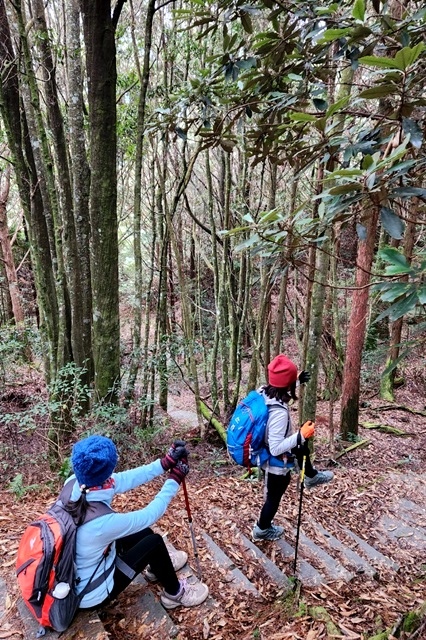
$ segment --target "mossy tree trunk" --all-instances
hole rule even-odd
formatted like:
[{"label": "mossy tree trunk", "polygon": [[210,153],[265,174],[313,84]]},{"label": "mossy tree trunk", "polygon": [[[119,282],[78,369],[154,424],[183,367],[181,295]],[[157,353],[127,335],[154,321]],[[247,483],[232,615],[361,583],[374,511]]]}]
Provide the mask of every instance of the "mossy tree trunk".
[{"label": "mossy tree trunk", "polygon": [[18,280],[12,249],[11,241],[9,235],[7,219],[7,206],[10,188],[10,166],[0,177],[0,245],[2,260],[5,270],[6,281],[9,293],[15,323],[18,328],[23,326],[24,321],[24,314],[19,291]]},{"label": "mossy tree trunk", "polygon": [[[134,283],[133,326],[132,338],[133,342],[126,392],[127,401],[133,398],[136,381],[140,365],[141,353],[142,311],[143,287],[143,270],[141,240],[141,210],[142,200],[141,187],[142,169],[144,157],[145,119],[147,94],[150,76],[150,61],[152,41],[152,32],[156,0],[149,0],[146,11],[144,38],[144,52],[142,70],[140,67],[137,50],[137,45],[133,34],[136,66],[140,84],[136,140],[133,212],[133,246],[135,278]],[[133,15],[132,34],[134,33],[134,17]]]},{"label": "mossy tree trunk", "polygon": [[[68,0],[65,6],[67,25],[66,35],[67,51],[67,73],[69,101],[68,106],[68,127],[69,135],[67,139],[72,168],[71,191],[72,202],[71,209],[73,213],[76,248],[69,249],[75,264],[75,272],[70,274],[72,303],[71,313],[73,321],[72,332],[73,356],[77,364],[85,370],[83,378],[91,385],[94,377],[94,367],[92,347],[92,299],[90,261],[90,221],[89,208],[90,186],[90,169],[88,161],[86,144],[85,109],[83,97],[83,76],[81,55],[82,45],[80,31],[80,0]],[[67,224],[72,234],[72,221],[67,217]]]},{"label": "mossy tree trunk", "polygon": [[116,154],[117,146],[116,113],[116,61],[115,30],[122,2],[116,5],[113,16],[110,0],[82,0],[82,10],[88,84],[89,125],[90,131],[90,166],[91,172],[90,195],[91,245],[91,275],[93,302],[93,347],[96,400],[117,402],[120,379],[120,339],[118,277],[118,237]]}]

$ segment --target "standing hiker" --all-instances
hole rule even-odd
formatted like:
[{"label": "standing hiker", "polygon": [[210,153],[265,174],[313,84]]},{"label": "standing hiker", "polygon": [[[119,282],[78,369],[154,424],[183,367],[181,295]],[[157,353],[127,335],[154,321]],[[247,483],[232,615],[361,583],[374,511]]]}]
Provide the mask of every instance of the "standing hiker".
[{"label": "standing hiker", "polygon": [[329,471],[317,471],[312,465],[310,458],[307,440],[314,435],[314,424],[310,421],[305,423],[298,432],[293,432],[290,417],[288,403],[291,399],[296,400],[296,385],[298,381],[301,385],[310,379],[310,374],[304,370],[298,375],[296,365],[284,355],[280,354],[273,359],[268,366],[268,383],[258,390],[263,396],[268,409],[268,416],[265,434],[265,441],[269,454],[269,458],[262,466],[265,476],[265,484],[266,498],[259,517],[252,531],[252,537],[254,541],[279,539],[284,531],[283,527],[273,524],[273,519],[278,509],[281,499],[289,484],[293,457],[296,458],[300,469],[305,456],[305,473],[304,486],[309,489],[315,486],[332,481],[333,473]]},{"label": "standing hiker", "polygon": [[[161,535],[153,532],[150,526],[163,515],[189,471],[185,442],[178,440],[170,448],[164,457],[148,464],[122,472],[114,473],[118,457],[115,445],[109,438],[94,435],[75,443],[72,453],[72,464],[75,475],[66,482],[74,482],[70,500],[66,507],[78,524],[76,543],[76,565],[78,580],[77,593],[81,592],[98,566],[89,587],[80,604],[80,608],[95,608],[111,601],[130,584],[137,574],[146,569],[146,577],[150,580],[158,579],[163,587],[161,602],[166,609],[172,609],[181,605],[187,607],[200,605],[208,597],[208,586],[202,583],[191,584],[177,578],[176,572],[186,564],[187,554],[182,551],[169,551]],[[109,505],[116,494],[126,492],[150,481],[167,472],[167,476],[162,488],[148,505],[139,510],[121,513],[115,511],[84,523],[84,517],[92,501],[100,501]],[[109,552],[102,557],[109,546]]]}]

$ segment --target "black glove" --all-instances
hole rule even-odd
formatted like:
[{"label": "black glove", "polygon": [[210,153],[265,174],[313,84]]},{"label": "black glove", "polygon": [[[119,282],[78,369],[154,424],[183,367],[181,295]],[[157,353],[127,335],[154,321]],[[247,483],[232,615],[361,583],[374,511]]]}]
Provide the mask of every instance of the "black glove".
[{"label": "black glove", "polygon": [[303,371],[299,374],[298,378],[301,385],[302,384],[306,383],[310,380],[311,376],[311,373],[307,371]]},{"label": "black glove", "polygon": [[189,472],[189,466],[188,461],[185,457],[177,462],[176,466],[170,471],[169,478],[175,480],[179,485],[184,480],[186,476]]},{"label": "black glove", "polygon": [[164,470],[167,471],[175,467],[179,460],[183,458],[187,459],[189,454],[186,448],[186,442],[182,440],[175,440],[173,444],[169,449],[166,455],[161,459],[161,463]]}]

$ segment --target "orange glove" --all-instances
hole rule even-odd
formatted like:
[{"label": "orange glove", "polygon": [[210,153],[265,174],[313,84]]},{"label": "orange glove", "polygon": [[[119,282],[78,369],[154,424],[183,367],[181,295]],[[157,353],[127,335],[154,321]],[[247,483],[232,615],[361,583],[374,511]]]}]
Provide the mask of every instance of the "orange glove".
[{"label": "orange glove", "polygon": [[305,439],[307,439],[313,436],[315,431],[315,423],[311,421],[306,421],[303,425],[300,430],[301,434],[304,438]]}]

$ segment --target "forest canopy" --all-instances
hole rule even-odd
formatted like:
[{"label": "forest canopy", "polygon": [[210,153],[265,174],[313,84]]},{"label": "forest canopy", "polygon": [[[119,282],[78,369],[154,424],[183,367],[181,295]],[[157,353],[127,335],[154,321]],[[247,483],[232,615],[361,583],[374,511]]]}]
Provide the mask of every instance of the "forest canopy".
[{"label": "forest canopy", "polygon": [[426,9],[421,2],[336,2],[329,4],[298,1],[172,2],[149,1],[53,0],[0,0],[1,145],[0,240],[0,343],[5,383],[10,375],[10,364],[21,358],[41,366],[48,390],[50,454],[57,459],[64,439],[72,433],[81,415],[106,406],[137,407],[140,428],[152,423],[154,402],[167,409],[169,377],[177,371],[193,394],[201,432],[204,436],[203,409],[225,423],[240,396],[263,380],[266,365],[278,352],[287,352],[311,373],[311,393],[302,395],[300,420],[315,419],[318,398],[341,402],[339,430],[343,438],[357,437],[363,363],[369,358],[376,376],[363,381],[379,386],[382,397],[392,402],[408,354],[424,352],[426,287],[424,148],[426,60],[424,38]]}]

